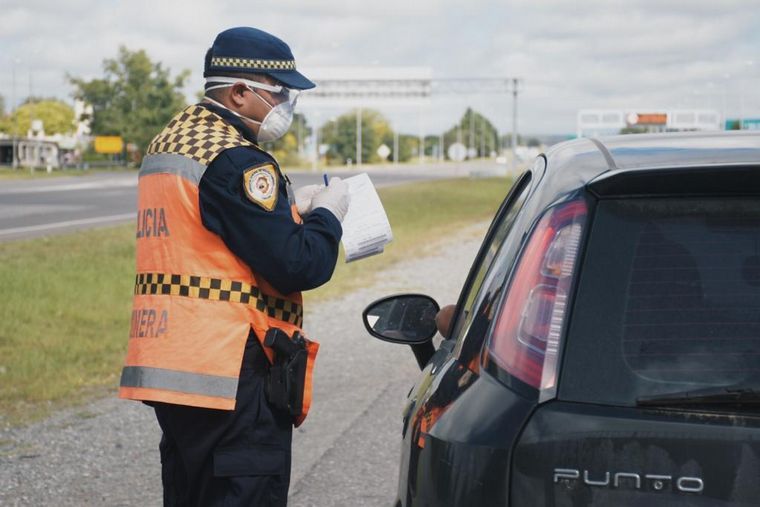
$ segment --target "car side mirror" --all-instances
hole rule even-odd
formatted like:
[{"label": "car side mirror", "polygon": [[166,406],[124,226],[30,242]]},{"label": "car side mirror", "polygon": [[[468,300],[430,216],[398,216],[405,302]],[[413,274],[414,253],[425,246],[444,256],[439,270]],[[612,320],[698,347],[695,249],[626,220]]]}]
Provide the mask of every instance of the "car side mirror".
[{"label": "car side mirror", "polygon": [[363,312],[363,321],[366,328],[371,335],[385,341],[410,345],[422,344],[431,340],[437,331],[435,318],[440,308],[436,301],[429,296],[417,294],[402,294],[384,298],[371,303]]}]

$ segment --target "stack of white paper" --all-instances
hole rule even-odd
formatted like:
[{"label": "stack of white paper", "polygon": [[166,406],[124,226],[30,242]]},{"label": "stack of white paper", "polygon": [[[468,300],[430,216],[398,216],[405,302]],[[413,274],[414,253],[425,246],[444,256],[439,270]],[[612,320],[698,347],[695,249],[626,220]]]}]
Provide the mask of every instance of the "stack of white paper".
[{"label": "stack of white paper", "polygon": [[351,200],[348,212],[342,224],[343,232],[342,241],[345,251],[346,263],[377,254],[382,253],[385,245],[392,241],[393,237],[391,227],[380,199],[367,173],[363,173],[343,180],[347,183]]}]

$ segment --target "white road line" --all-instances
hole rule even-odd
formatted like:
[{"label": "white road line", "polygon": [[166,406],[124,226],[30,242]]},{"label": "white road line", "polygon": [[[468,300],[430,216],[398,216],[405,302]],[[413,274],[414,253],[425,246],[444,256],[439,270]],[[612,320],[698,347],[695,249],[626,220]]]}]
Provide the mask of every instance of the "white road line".
[{"label": "white road line", "polygon": [[5,229],[0,230],[0,237],[15,234],[21,234],[38,231],[63,228],[73,226],[94,224],[106,222],[123,220],[136,217],[136,213],[128,213],[124,214],[105,216],[85,219],[73,220],[30,226]]},{"label": "white road line", "polygon": [[107,189],[112,188],[128,188],[137,186],[137,178],[132,178],[112,179],[104,181],[79,182],[63,184],[47,185],[29,186],[5,188],[0,189],[0,195],[9,195],[57,192],[65,192],[75,190]]}]

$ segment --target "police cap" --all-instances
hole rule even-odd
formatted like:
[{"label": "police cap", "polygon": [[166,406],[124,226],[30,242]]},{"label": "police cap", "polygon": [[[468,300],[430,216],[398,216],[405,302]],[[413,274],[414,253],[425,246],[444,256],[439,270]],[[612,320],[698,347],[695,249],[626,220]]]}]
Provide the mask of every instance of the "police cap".
[{"label": "police cap", "polygon": [[241,73],[264,74],[271,76],[289,88],[298,89],[309,89],[315,87],[314,83],[297,71],[294,57],[288,45],[280,39],[264,31],[249,27],[239,27],[226,30],[218,34],[211,48],[207,51],[204,68],[204,77],[212,76],[218,73]]}]

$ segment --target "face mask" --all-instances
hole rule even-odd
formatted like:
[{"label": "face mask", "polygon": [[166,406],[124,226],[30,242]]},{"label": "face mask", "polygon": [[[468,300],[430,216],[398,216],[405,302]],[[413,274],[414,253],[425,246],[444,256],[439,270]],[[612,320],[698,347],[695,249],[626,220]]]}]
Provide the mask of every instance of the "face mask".
[{"label": "face mask", "polygon": [[259,130],[257,136],[257,140],[263,142],[273,141],[280,138],[288,132],[293,119],[293,104],[289,101],[285,101],[272,107],[260,124]]},{"label": "face mask", "polygon": [[[207,90],[231,86],[236,83],[242,82],[271,109],[266,116],[260,121],[239,114],[207,96],[203,98],[213,103],[228,110],[235,115],[244,120],[259,124],[258,133],[255,138],[259,142],[269,142],[278,139],[287,133],[293,120],[293,112],[297,98],[297,93],[293,93],[283,86],[266,84],[239,78],[217,77],[209,77],[205,81],[215,83],[220,82],[225,84],[209,87]],[[273,106],[254,90],[260,88],[276,94],[286,93],[286,99],[278,104]]]}]

